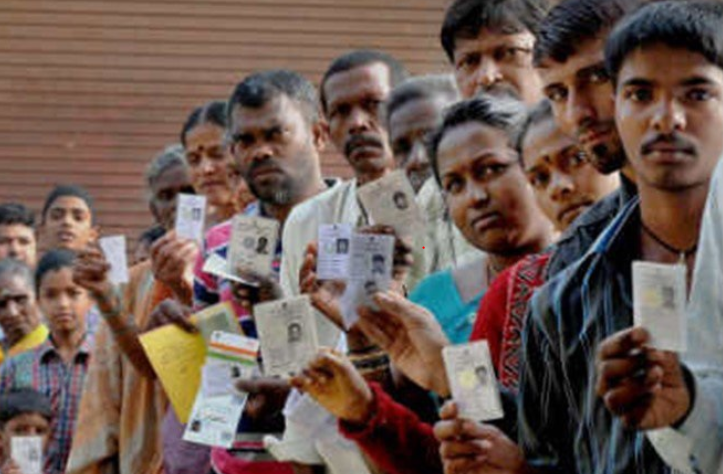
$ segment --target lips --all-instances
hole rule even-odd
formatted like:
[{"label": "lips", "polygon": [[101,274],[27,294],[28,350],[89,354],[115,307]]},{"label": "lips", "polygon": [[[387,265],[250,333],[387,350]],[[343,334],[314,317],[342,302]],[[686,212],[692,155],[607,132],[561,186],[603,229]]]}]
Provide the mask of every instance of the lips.
[{"label": "lips", "polygon": [[676,134],[670,135],[660,135],[642,145],[641,150],[641,154],[646,157],[651,158],[664,163],[668,162],[672,163],[676,163],[695,155],[695,147],[687,140]]},{"label": "lips", "polygon": [[75,238],[75,234],[69,231],[61,231],[57,233],[58,240],[62,242],[71,242],[76,239]]},{"label": "lips", "polygon": [[496,212],[489,212],[473,218],[470,222],[471,227],[477,232],[483,232],[488,230],[496,226],[500,219],[500,215]]},{"label": "lips", "polygon": [[251,170],[250,175],[251,179],[254,180],[275,174],[279,174],[280,170],[275,167],[266,166],[264,167],[259,167]]},{"label": "lips", "polygon": [[358,135],[351,137],[345,146],[345,155],[350,158],[361,154],[376,153],[383,148],[383,145],[379,139],[375,137],[366,135]]}]

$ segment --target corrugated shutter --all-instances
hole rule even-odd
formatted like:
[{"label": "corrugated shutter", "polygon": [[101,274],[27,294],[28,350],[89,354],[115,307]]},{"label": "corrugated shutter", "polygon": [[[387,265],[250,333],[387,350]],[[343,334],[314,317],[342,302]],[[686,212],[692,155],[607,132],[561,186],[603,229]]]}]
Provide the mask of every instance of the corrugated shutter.
[{"label": "corrugated shutter", "polygon": [[[167,144],[176,140],[182,123],[191,109],[211,99],[226,99],[234,84],[248,72],[277,67],[293,68],[317,82],[331,59],[346,50],[363,47],[380,48],[403,60],[414,73],[443,72],[447,67],[437,38],[445,1],[436,0],[197,0],[1,0],[0,5],[0,201],[18,200],[38,210],[47,192],[57,183],[75,183],[87,187],[98,201],[99,219],[105,234],[121,232],[133,238],[151,222],[146,206],[142,175],[147,161]],[[326,175],[349,175],[339,157],[330,154],[323,158]]]}]

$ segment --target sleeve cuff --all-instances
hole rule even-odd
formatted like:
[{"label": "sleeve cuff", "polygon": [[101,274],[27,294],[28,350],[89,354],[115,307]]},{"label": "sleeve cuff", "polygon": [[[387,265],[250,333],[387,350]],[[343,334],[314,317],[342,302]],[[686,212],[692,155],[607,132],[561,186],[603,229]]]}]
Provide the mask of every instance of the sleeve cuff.
[{"label": "sleeve cuff", "polygon": [[372,391],[373,396],[372,409],[372,418],[364,425],[352,424],[339,419],[339,431],[347,439],[354,441],[365,439],[372,436],[379,427],[385,423],[386,417],[384,411],[384,405],[388,400],[389,397],[377,383],[371,382],[369,385]]}]

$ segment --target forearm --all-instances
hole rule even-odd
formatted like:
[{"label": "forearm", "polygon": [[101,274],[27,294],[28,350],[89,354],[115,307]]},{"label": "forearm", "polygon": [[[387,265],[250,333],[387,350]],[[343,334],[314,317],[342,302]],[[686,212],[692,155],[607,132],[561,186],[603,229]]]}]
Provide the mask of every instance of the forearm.
[{"label": "forearm", "polygon": [[128,359],[137,371],[145,377],[151,378],[155,378],[156,375],[141,343],[139,337],[141,333],[135,322],[133,315],[126,312],[121,301],[120,295],[115,294],[105,297],[97,298],[99,309],[103,318],[106,322],[115,341],[121,351]]}]

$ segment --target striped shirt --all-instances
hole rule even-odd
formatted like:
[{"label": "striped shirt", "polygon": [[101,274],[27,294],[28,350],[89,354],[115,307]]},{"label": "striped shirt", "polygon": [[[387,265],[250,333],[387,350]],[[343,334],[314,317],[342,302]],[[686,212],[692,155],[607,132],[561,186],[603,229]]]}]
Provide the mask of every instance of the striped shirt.
[{"label": "striped shirt", "polygon": [[[256,335],[255,329],[248,311],[236,302],[232,295],[232,286],[230,281],[202,271],[203,266],[210,255],[215,254],[226,260],[232,231],[232,219],[213,227],[207,232],[202,251],[199,255],[194,270],[194,309],[200,310],[221,302],[231,302],[246,335]],[[272,263],[273,274],[278,277],[280,269],[282,245],[280,236],[275,251],[275,256]],[[243,214],[247,216],[258,217],[267,217],[256,200],[246,208]]]},{"label": "striped shirt", "polygon": [[590,474],[637,474],[666,473],[670,471],[642,432],[625,429],[619,419],[612,416],[595,392],[595,352],[599,343],[607,337],[632,325],[632,262],[637,256],[640,220],[638,198],[633,198],[603,232],[584,257],[563,271],[538,290],[533,298],[523,338],[524,351],[518,403],[520,440],[529,463],[543,472]]},{"label": "striped shirt", "polygon": [[0,370],[0,392],[26,387],[31,387],[47,396],[50,401],[54,416],[51,428],[51,436],[45,462],[45,473],[50,474],[62,474],[65,470],[75,429],[78,409],[82,393],[92,347],[90,339],[86,336],[71,363],[67,364],[62,360],[50,338],[44,343],[32,350],[10,358],[5,362]]}]

